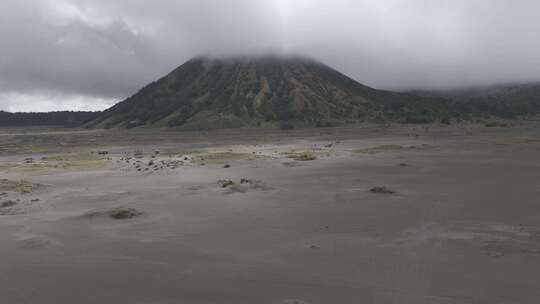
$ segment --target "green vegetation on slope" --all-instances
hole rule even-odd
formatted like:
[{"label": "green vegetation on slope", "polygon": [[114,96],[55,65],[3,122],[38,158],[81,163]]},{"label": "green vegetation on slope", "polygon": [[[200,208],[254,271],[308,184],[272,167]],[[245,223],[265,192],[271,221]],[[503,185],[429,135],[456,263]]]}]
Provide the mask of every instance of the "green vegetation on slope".
[{"label": "green vegetation on slope", "polygon": [[449,115],[445,99],[421,97],[377,90],[365,86],[322,64],[307,59],[266,57],[264,58],[243,58],[222,60],[199,58],[190,60],[163,78],[147,86],[133,96],[106,111],[99,117],[85,126],[92,127],[160,127],[164,126],[186,129],[230,128],[248,126],[278,125],[285,122],[306,126],[326,126],[351,122],[396,120],[405,122],[422,123],[443,119]]}]

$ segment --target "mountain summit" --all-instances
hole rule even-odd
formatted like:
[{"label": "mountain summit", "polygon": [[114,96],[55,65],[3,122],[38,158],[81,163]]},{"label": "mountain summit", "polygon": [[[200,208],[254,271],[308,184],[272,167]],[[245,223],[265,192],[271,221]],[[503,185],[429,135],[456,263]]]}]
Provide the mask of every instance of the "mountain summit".
[{"label": "mountain summit", "polygon": [[443,100],[377,90],[361,84],[331,68],[321,63],[309,59],[297,58],[261,57],[222,59],[195,58],[182,65],[163,78],[150,84],[131,97],[107,110],[96,119],[87,124],[88,127],[136,127],[140,126],[161,127],[180,127],[190,129],[224,128],[268,125],[285,122],[295,124],[310,126],[362,121],[373,119],[434,120],[444,116],[447,111]]}]

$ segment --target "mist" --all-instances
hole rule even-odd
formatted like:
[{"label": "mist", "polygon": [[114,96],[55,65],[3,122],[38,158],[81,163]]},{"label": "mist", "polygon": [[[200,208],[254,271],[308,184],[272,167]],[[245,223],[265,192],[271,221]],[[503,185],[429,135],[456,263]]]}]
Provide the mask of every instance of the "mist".
[{"label": "mist", "polygon": [[129,96],[146,84],[164,75],[192,57],[204,55],[217,57],[238,55],[291,54],[307,56],[325,63],[366,85],[381,89],[399,90],[420,89],[442,89],[512,82],[531,82],[540,81],[540,20],[537,16],[540,6],[539,1],[481,0],[386,0],[336,1],[300,0],[257,0],[243,1],[159,0],[153,1],[131,0],[3,0],[0,4],[0,40],[2,44],[0,55],[0,111],[102,110]]}]

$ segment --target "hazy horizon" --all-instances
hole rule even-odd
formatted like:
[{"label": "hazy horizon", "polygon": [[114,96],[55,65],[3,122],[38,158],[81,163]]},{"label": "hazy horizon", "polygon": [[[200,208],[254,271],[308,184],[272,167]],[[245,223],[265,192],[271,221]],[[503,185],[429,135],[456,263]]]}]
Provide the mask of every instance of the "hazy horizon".
[{"label": "hazy horizon", "polygon": [[333,1],[283,0],[229,1],[161,0],[150,3],[139,0],[47,0],[5,0],[0,5],[0,36],[3,42],[3,50],[0,54],[0,111],[102,110],[124,99],[193,57],[271,54],[305,56],[322,62],[365,85],[387,90],[440,89],[483,86],[505,83],[540,82],[540,41],[537,37],[540,21],[536,16],[540,3],[536,1],[482,0],[432,1],[421,0],[357,1],[341,0]]}]

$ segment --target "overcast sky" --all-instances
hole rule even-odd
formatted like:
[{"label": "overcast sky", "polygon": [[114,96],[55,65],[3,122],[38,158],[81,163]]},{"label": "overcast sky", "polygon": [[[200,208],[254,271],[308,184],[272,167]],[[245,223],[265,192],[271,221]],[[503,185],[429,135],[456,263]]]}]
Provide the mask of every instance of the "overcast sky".
[{"label": "overcast sky", "polygon": [[364,84],[383,89],[440,88],[540,80],[540,1],[535,0],[141,0],[0,0],[0,110],[16,111],[83,110],[103,109],[136,92],[139,88],[165,74],[192,57],[202,55],[258,54],[272,52],[304,54],[326,63]]}]

